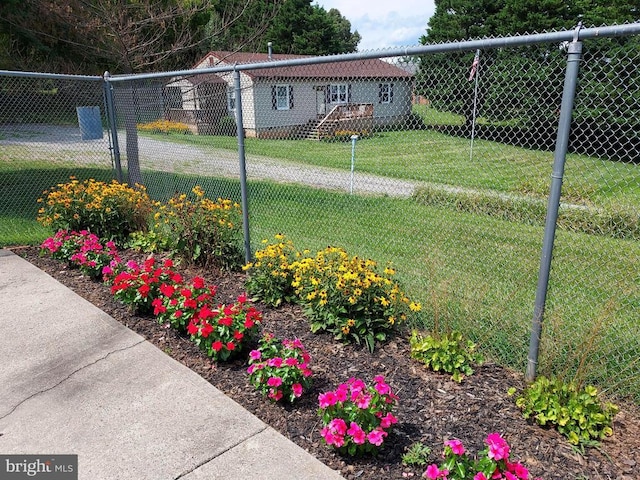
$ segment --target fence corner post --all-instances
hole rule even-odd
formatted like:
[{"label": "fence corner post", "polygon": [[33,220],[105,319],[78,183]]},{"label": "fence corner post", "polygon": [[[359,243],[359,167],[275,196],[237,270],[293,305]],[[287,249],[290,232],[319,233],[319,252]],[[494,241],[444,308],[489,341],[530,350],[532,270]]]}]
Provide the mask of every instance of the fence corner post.
[{"label": "fence corner post", "polygon": [[525,378],[529,383],[535,380],[537,370],[539,349],[548,286],[561,193],[567,151],[579,69],[579,64],[582,57],[582,43],[579,39],[579,34],[582,27],[581,21],[575,29],[573,40],[568,46],[567,62],[555,150],[553,169],[545,223],[545,227],[536,295]]}]

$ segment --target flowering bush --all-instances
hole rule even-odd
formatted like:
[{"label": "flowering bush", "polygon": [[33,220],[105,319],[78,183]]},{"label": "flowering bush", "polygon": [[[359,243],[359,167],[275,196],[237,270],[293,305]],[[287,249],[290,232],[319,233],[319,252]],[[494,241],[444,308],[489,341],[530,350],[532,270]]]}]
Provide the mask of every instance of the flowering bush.
[{"label": "flowering bush", "polygon": [[181,285],[177,284],[172,281],[160,285],[159,290],[162,295],[152,301],[153,313],[157,316],[159,323],[169,322],[172,327],[184,333],[188,325],[194,317],[198,317],[203,312],[209,312],[208,307],[212,302],[217,290],[216,286],[207,286],[203,278],[199,277],[195,277],[189,285]]},{"label": "flowering bush", "polygon": [[382,445],[390,427],[398,421],[391,412],[398,399],[382,376],[375,376],[374,381],[374,386],[367,386],[362,380],[353,378],[342,384],[334,391],[319,394],[319,412],[324,426],[320,432],[326,444],[335,448],[344,454],[355,455],[365,453],[375,453]]},{"label": "flowering bush", "polygon": [[103,268],[109,266],[113,268],[120,260],[115,244],[110,240],[103,245],[97,236],[85,230],[78,232],[69,232],[65,230],[59,230],[54,236],[47,239],[41,244],[41,252],[50,254],[53,258],[67,261],[72,265],[79,267],[82,273],[92,278],[99,278],[102,274]]},{"label": "flowering bush", "polygon": [[228,359],[235,353],[239,352],[246,341],[254,336],[262,319],[262,314],[247,302],[245,294],[239,296],[233,305],[220,304],[213,310],[206,305],[199,310],[198,314],[193,317],[188,325],[187,330],[194,342],[211,357],[216,361],[223,361]]},{"label": "flowering bush", "polygon": [[169,259],[165,260],[160,266],[156,258],[151,256],[141,265],[134,261],[129,261],[123,271],[118,271],[106,272],[107,279],[111,282],[111,292],[115,298],[132,307],[140,313],[149,313],[152,309],[153,301],[162,295],[160,289],[162,285],[173,283],[178,284],[182,283],[182,276],[174,270],[173,262]]},{"label": "flowering bush", "polygon": [[[274,243],[267,244],[264,248],[255,252],[254,262],[246,264],[242,269],[249,270],[249,276],[246,285],[247,291],[255,298],[271,306],[279,306],[283,301],[288,302],[295,300],[294,289],[292,285],[293,277],[291,270],[291,264],[301,255],[295,249],[293,242],[281,234],[276,234]],[[265,245],[267,240],[262,240]]]},{"label": "flowering bush", "polygon": [[192,133],[188,125],[184,123],[168,120],[161,119],[150,122],[137,124],[137,130],[144,132],[157,133],[170,134],[168,133],[188,134]]},{"label": "flowering bush", "polygon": [[238,268],[243,264],[241,221],[241,210],[239,205],[228,199],[219,198],[215,202],[205,197],[205,192],[197,185],[191,190],[195,198],[189,199],[186,194],[180,194],[170,199],[166,204],[158,205],[154,217],[154,230],[161,236],[169,239],[169,242],[181,257],[188,261],[206,266],[210,265],[231,270]]},{"label": "flowering bush", "polygon": [[81,182],[71,176],[71,181],[44,192],[45,197],[37,200],[44,205],[39,210],[37,220],[45,226],[50,226],[57,230],[88,230],[102,238],[112,240],[122,244],[126,242],[128,235],[132,232],[146,228],[152,204],[143,186],[137,185],[136,190],[116,181],[105,183],[91,179]]},{"label": "flowering bush", "polygon": [[305,388],[310,387],[312,373],[309,367],[310,356],[299,339],[291,340],[285,339],[281,341],[267,332],[260,340],[258,349],[250,351],[249,381],[264,395],[274,401],[278,401],[283,398],[291,402],[302,395]]},{"label": "flowering bush", "polygon": [[374,351],[375,341],[385,341],[388,334],[398,322],[405,320],[410,312],[416,312],[421,309],[421,305],[410,301],[402,291],[397,283],[392,280],[395,270],[389,266],[379,273],[376,262],[349,256],[342,248],[330,247],[318,252],[315,257],[305,257],[291,264],[294,278],[292,284],[311,321],[312,332],[325,331],[330,332],[338,339],[366,345],[370,351]]},{"label": "flowering bush", "polygon": [[445,459],[439,468],[436,464],[429,465],[423,476],[432,480],[440,479],[447,480],[487,480],[491,479],[522,480],[529,480],[529,472],[521,463],[509,461],[510,447],[498,432],[487,435],[485,442],[488,447],[480,453],[480,458],[476,459],[468,456],[462,442],[456,439],[446,441],[443,455]]}]

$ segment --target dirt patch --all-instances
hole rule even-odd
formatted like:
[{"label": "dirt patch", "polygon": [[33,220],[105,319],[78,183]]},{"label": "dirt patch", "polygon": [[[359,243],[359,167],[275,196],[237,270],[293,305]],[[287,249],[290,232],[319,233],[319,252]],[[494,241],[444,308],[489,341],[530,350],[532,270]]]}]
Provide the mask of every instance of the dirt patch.
[{"label": "dirt patch", "polygon": [[[489,363],[476,369],[476,373],[459,384],[451,381],[448,376],[430,372],[410,358],[406,335],[400,335],[371,354],[367,350],[337,343],[330,336],[310,334],[309,325],[298,305],[288,305],[275,309],[257,304],[264,315],[263,329],[283,338],[299,337],[312,355],[313,387],[293,406],[274,404],[262,398],[248,381],[246,360],[222,364],[214,364],[185,337],[158,323],[153,317],[133,315],[128,308],[113,299],[107,286],[92,281],[57,261],[40,257],[36,247],[24,247],[13,250],[126,326],[143,336],[167,354],[190,368],[265,422],[348,479],[368,479],[420,477],[425,468],[402,466],[401,457],[407,447],[419,441],[432,448],[430,463],[439,463],[444,439],[459,438],[472,453],[484,448],[483,441],[488,433],[500,431],[512,447],[512,457],[525,463],[533,477],[549,479],[611,479],[628,480],[639,478],[637,470],[640,459],[640,415],[635,405],[622,405],[614,423],[614,436],[602,442],[598,447],[579,452],[554,430],[547,430],[528,423],[506,393],[509,387],[523,388],[523,375]],[[321,442],[317,398],[319,393],[331,389],[352,376],[357,376],[368,382],[378,374],[384,375],[401,400],[395,412],[399,420],[377,457],[352,458],[339,456]],[[199,273],[210,283],[218,286],[217,299],[223,302],[233,301],[244,290],[245,274],[189,270],[182,271],[188,279]],[[123,257],[128,258],[134,252],[125,252]]]}]

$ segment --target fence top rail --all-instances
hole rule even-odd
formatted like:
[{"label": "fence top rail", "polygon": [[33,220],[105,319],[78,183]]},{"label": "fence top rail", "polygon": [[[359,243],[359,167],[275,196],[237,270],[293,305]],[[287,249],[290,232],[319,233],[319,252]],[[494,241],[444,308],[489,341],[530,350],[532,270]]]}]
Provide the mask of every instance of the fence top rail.
[{"label": "fence top rail", "polygon": [[16,71],[4,70],[0,70],[0,76],[33,78],[66,80],[83,81],[91,81],[95,82],[104,80],[101,76],[90,76],[82,75],[62,74],[48,73],[36,72]]},{"label": "fence top rail", "polygon": [[349,61],[397,57],[402,57],[458,51],[474,51],[478,49],[484,50],[547,43],[555,43],[584,40],[591,38],[598,38],[628,36],[640,34],[640,22],[627,24],[589,28],[583,28],[579,26],[572,30],[535,34],[461,41],[406,47],[389,48],[381,50],[283,60],[231,65],[197,69],[188,69],[165,72],[108,76],[91,76],[0,70],[0,76],[97,81],[122,82],[134,80],[142,80],[210,73],[220,73],[281,67],[287,67]]},{"label": "fence top rail", "polygon": [[462,41],[406,47],[401,47],[345,54],[309,57],[285,60],[230,65],[206,68],[180,70],[160,73],[153,73],[126,75],[116,75],[109,78],[110,82],[119,82],[212,73],[224,73],[238,71],[330,63],[336,62],[410,56],[461,51],[474,51],[478,49],[483,50],[546,43],[556,43],[596,38],[628,36],[640,34],[640,22],[629,24],[588,28],[577,27],[571,30],[545,33]]}]

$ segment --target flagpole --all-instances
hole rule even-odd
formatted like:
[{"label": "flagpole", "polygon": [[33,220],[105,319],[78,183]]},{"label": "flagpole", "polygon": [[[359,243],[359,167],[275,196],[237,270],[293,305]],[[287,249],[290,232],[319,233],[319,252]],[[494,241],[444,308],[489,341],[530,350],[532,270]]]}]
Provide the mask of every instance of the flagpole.
[{"label": "flagpole", "polygon": [[473,158],[473,153],[475,133],[476,116],[477,108],[478,85],[479,75],[479,60],[480,50],[478,49],[475,55],[473,69],[471,75],[475,76],[474,98],[473,103],[472,128],[471,136],[470,153],[470,163]]}]

